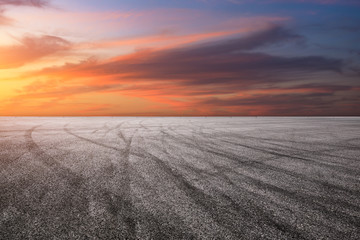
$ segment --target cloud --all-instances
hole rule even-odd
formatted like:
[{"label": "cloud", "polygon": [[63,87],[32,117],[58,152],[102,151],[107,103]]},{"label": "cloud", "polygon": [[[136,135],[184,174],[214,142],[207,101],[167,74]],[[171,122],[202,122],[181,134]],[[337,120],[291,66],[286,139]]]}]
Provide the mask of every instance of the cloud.
[{"label": "cloud", "polygon": [[[79,85],[65,86],[59,87],[52,84],[52,81],[48,81],[44,83],[35,82],[31,85],[25,86],[24,90],[31,91],[32,93],[24,95],[20,95],[17,97],[24,98],[22,97],[31,98],[62,98],[74,95],[77,95],[87,93],[98,92],[120,88],[118,85],[97,85],[93,86],[87,85]],[[35,89],[38,84],[41,89]],[[47,91],[44,91],[44,86],[46,86]],[[38,93],[37,90],[41,90]]]},{"label": "cloud", "polygon": [[341,73],[343,65],[342,60],[320,56],[290,57],[275,56],[254,51],[269,45],[303,41],[302,37],[280,26],[273,25],[260,32],[248,36],[206,43],[164,50],[142,50],[132,54],[121,56],[105,62],[92,61],[79,64],[70,64],[62,67],[45,69],[37,74],[53,75],[70,73],[74,75],[91,76],[112,76],[113,81],[126,81],[126,79],[133,81],[143,80],[152,81],[170,81],[189,86],[202,85],[222,85],[240,88],[260,83],[264,83],[305,79],[315,73],[326,71]]},{"label": "cloud", "polygon": [[[295,116],[304,115],[302,116],[317,115],[360,115],[360,110],[356,110],[357,103],[360,99],[359,95],[336,95],[337,91],[323,92],[302,92],[304,93],[290,92],[287,94],[276,94],[279,89],[272,89],[275,94],[270,92],[266,94],[258,94],[242,97],[218,98],[214,97],[203,100],[197,104],[204,106],[210,106],[213,108],[219,108],[230,109],[229,113],[233,113],[240,112],[244,109],[251,110],[250,115],[276,115],[285,116],[283,115]],[[356,92],[354,90],[347,90],[347,92]],[[325,90],[329,86],[324,86]],[[338,87],[334,86],[335,90]]]},{"label": "cloud", "polygon": [[0,7],[9,5],[18,6],[26,6],[39,7],[43,7],[47,6],[49,1],[45,0],[0,0]]},{"label": "cloud", "polygon": [[18,6],[16,7],[23,6],[28,6],[40,8],[47,6],[48,6],[48,1],[44,0],[0,0],[0,26],[3,25],[9,25],[14,21],[4,15],[5,10],[4,8],[8,6]]},{"label": "cloud", "polygon": [[241,37],[228,40],[223,40],[216,42],[211,42],[207,44],[194,46],[189,48],[180,49],[176,52],[180,55],[184,55],[188,54],[206,57],[206,56],[210,56],[228,54],[236,54],[236,52],[256,49],[256,48],[265,46],[277,43],[282,43],[286,41],[291,41],[302,40],[302,37],[278,25],[270,25],[265,30],[258,32],[246,37]]},{"label": "cloud", "polygon": [[335,4],[348,5],[358,5],[360,4],[358,0],[226,0],[229,2],[235,4],[254,3],[264,3],[268,4],[275,3],[308,3],[312,4],[331,5]]},{"label": "cloud", "polygon": [[140,48],[149,47],[149,46],[163,49],[168,48],[172,48],[176,46],[198,42],[214,38],[224,37],[236,34],[247,31],[247,29],[235,29],[237,30],[217,31],[211,31],[202,33],[186,34],[180,34],[182,35],[172,33],[170,30],[152,35],[146,36],[142,36],[120,39],[104,41],[101,41],[93,43],[82,43],[78,44],[77,49],[96,49],[100,48],[102,49],[127,46],[136,48]]},{"label": "cloud", "polygon": [[5,16],[4,15],[4,10],[0,8],[0,26],[3,25],[7,25],[11,24],[12,20],[9,18]]},{"label": "cloud", "polygon": [[1,51],[0,60],[0,69],[14,68],[19,67],[25,64],[46,56],[62,51],[69,50],[71,46],[71,43],[64,39],[59,37],[53,36],[43,36],[39,37],[27,36],[19,40],[20,44],[11,46],[0,46],[0,53]]},{"label": "cloud", "polygon": [[[351,83],[342,85],[332,84],[330,79],[325,78],[326,74],[346,79],[342,71],[345,63],[340,59],[319,56],[287,57],[270,55],[263,52],[265,47],[286,43],[297,44],[304,41],[303,37],[290,30],[278,25],[269,25],[268,27],[250,35],[230,38],[198,44],[188,45],[163,50],[155,49],[146,49],[130,54],[103,61],[92,59],[76,64],[67,64],[61,67],[54,67],[31,73],[28,77],[41,77],[49,79],[58,79],[58,84],[35,82],[21,91],[19,97],[36,99],[64,97],[85,94],[116,94],[141,98],[145,98],[150,101],[168,105],[175,111],[196,110],[203,114],[278,115],[284,114],[295,115],[330,115],[334,113],[349,115],[359,97]],[[351,93],[348,97],[343,93]]]}]

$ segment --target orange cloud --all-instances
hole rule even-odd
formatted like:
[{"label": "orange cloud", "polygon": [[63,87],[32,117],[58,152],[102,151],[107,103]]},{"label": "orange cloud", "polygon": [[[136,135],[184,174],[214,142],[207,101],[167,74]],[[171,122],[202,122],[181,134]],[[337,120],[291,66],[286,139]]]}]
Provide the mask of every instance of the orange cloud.
[{"label": "orange cloud", "polygon": [[[34,109],[34,113],[41,112],[41,106],[56,104],[59,111],[70,102],[75,102],[66,113],[70,114],[95,115],[99,114],[120,115],[132,114],[175,115],[280,115],[285,113],[297,115],[291,109],[298,109],[297,114],[329,114],[335,109],[343,114],[348,114],[359,96],[355,95],[352,86],[341,86],[324,82],[325,78],[321,79],[320,74],[330,72],[340,77],[344,63],[339,59],[328,58],[320,56],[290,57],[275,56],[259,52],[259,50],[269,45],[283,43],[297,44],[303,41],[303,37],[284,27],[277,25],[268,25],[266,28],[241,36],[224,33],[225,38],[162,49],[162,48],[147,49],[105,60],[90,59],[76,64],[68,64],[48,68],[25,75],[24,78],[40,78],[44,80],[34,82],[22,88],[18,93],[2,110],[6,112],[13,111],[11,107],[17,104],[24,106],[26,100],[33,105],[26,107]],[[308,85],[302,82],[315,75],[319,76],[319,81]],[[344,93],[350,93],[354,96],[344,97]],[[209,40],[215,35],[210,33]],[[85,108],[84,103],[90,105]]]},{"label": "orange cloud", "polygon": [[77,45],[77,49],[87,49],[91,48],[95,49],[112,48],[121,46],[122,47],[128,46],[136,48],[143,47],[149,47],[161,49],[170,48],[182,45],[187,44],[193,43],[205,40],[210,40],[214,38],[224,37],[235,34],[252,32],[253,28],[243,28],[241,29],[232,30],[224,31],[220,31],[200,33],[192,34],[181,35],[167,34],[159,34],[148,36],[137,37],[133,38],[121,39],[110,41],[101,41],[93,43],[81,43]]},{"label": "orange cloud", "polygon": [[0,9],[0,26],[3,25],[8,25],[12,23],[12,20],[9,18],[5,16],[4,16],[3,12],[4,14],[4,10],[2,9]]},{"label": "orange cloud", "polygon": [[71,43],[59,37],[51,36],[33,37],[29,36],[23,38],[19,40],[19,44],[11,46],[1,46],[0,49],[1,54],[0,57],[0,69],[13,68],[19,67],[27,63],[34,61],[38,59],[61,51],[70,50]]}]

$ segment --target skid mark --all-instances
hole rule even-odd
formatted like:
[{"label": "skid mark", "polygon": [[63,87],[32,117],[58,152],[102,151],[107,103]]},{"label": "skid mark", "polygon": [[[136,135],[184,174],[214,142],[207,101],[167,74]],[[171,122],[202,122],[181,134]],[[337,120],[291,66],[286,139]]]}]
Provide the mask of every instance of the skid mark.
[{"label": "skid mark", "polygon": [[82,140],[99,146],[105,148],[110,149],[116,151],[121,151],[123,150],[112,146],[107,145],[100,142],[95,141],[91,139],[83,137],[72,132],[67,127],[68,124],[66,124],[63,129],[65,132],[77,138]]},{"label": "skid mark", "polygon": [[57,175],[63,179],[64,179],[72,186],[76,187],[80,186],[83,182],[83,178],[79,175],[73,172],[68,168],[65,167],[44,151],[40,148],[34,140],[32,136],[32,135],[36,128],[40,126],[36,126],[26,131],[24,135],[26,142],[26,146],[29,151],[30,152],[34,155],[34,159],[38,160],[39,161],[50,169]]},{"label": "skid mark", "polygon": [[134,208],[132,203],[131,180],[131,167],[130,162],[131,146],[133,138],[138,130],[135,130],[131,137],[127,138],[125,136],[121,130],[120,125],[117,127],[118,131],[118,137],[123,140],[126,144],[125,148],[120,152],[121,156],[120,160],[123,160],[123,165],[122,174],[124,175],[122,184],[121,193],[120,193],[122,197],[121,202],[123,207],[122,210],[122,214],[124,218],[125,223],[129,232],[129,237],[133,239],[136,235],[136,222],[134,218]]},{"label": "skid mark", "polygon": [[[253,213],[246,212],[242,207],[237,204],[229,197],[222,193],[220,198],[218,195],[216,198],[221,200],[222,203],[229,202],[232,204],[230,205],[226,204],[227,211],[217,209],[218,202],[212,200],[212,196],[205,195],[201,200],[208,202],[212,202],[209,204],[205,204],[205,209],[218,219],[217,223],[218,222],[225,225],[228,229],[234,231],[233,229],[236,229],[236,226],[228,223],[228,219],[221,217],[222,212],[231,219],[233,220],[237,218],[237,215],[245,216],[251,220]],[[305,239],[299,231],[290,225],[280,221],[276,221],[270,216],[265,212],[261,210],[258,206],[254,205],[252,211],[258,212],[257,216],[262,216],[266,220],[262,223],[282,231],[283,232],[297,239]],[[225,178],[225,182],[230,183],[228,182],[232,182],[223,175],[219,176],[220,171],[216,175],[221,178],[221,177]],[[238,236],[241,237],[243,232],[242,231],[237,233]],[[192,169],[194,173],[198,173],[197,169]],[[194,190],[195,187],[190,186],[190,189]],[[189,188],[189,183],[184,184]],[[249,191],[246,189],[240,189],[243,191]],[[198,147],[202,147],[201,146],[195,143]],[[179,178],[178,174],[174,177]],[[196,196],[199,197],[199,193],[196,194]],[[232,208],[233,212],[228,210]],[[188,168],[191,168],[191,166],[187,165]],[[251,178],[251,182],[252,181],[256,180]],[[163,161],[159,160],[159,164],[161,161],[163,164]]]},{"label": "skid mark", "polygon": [[238,146],[246,148],[260,152],[276,156],[277,157],[283,157],[291,159],[295,159],[312,165],[316,165],[320,167],[342,172],[346,174],[353,175],[359,175],[359,171],[354,169],[349,168],[342,165],[338,165],[329,164],[325,162],[299,156],[294,154],[292,155],[285,153],[272,149],[268,149],[256,147],[249,145],[222,139],[223,140],[219,140],[219,141],[234,145],[234,146]]},{"label": "skid mark", "polygon": [[[281,168],[270,165],[265,163],[264,160],[260,161],[252,159],[243,160],[247,158],[246,157],[236,154],[231,153],[218,148],[218,142],[215,144],[209,142],[211,141],[205,139],[200,143],[197,142],[195,137],[191,138],[178,133],[176,135],[170,135],[167,133],[169,137],[182,142],[190,147],[195,147],[202,150],[204,152],[213,154],[222,157],[224,157],[230,160],[235,160],[239,162],[244,165],[251,166],[253,165],[262,166],[263,170],[267,170],[278,171],[279,173],[286,174],[293,177],[298,177],[301,179],[305,179],[308,181],[315,182],[322,185],[327,188],[330,186],[336,189],[341,191],[350,192],[351,194],[360,195],[360,191],[354,190],[337,185],[326,182],[305,176],[304,174],[300,174]],[[215,141],[221,141],[230,144],[250,149],[256,151],[272,155],[276,158],[284,157],[290,159],[302,160],[307,164],[314,164],[329,168],[333,171],[338,172],[339,170],[343,170],[347,177],[349,173],[355,176],[359,175],[358,171],[347,168],[348,167],[330,165],[325,163],[320,162],[307,158],[300,157],[276,151],[272,149],[268,150],[264,148],[254,147],[247,144],[241,144],[236,141],[229,141],[223,139]],[[209,137],[206,139],[210,139]]]},{"label": "skid mark", "polygon": [[22,153],[16,157],[15,158],[11,158],[1,159],[1,164],[2,168],[0,169],[0,173],[4,172],[8,168],[13,164],[23,157],[28,152],[24,152]]},{"label": "skid mark", "polygon": [[[27,155],[20,155],[21,151],[15,151],[20,144],[4,144],[14,149],[3,154],[8,161],[19,161],[24,167],[17,171],[14,167],[0,170],[0,174],[7,182],[0,185],[0,214],[16,207],[17,215],[10,221],[0,221],[0,235],[14,240],[20,232],[22,238],[31,237],[47,238],[51,235],[60,238],[74,234],[73,238],[116,239],[201,239],[214,233],[214,239],[358,239],[359,233],[357,226],[360,221],[359,190],[359,174],[356,156],[360,143],[355,131],[358,124],[351,126],[345,125],[344,131],[329,129],[316,124],[308,129],[307,124],[293,124],[282,126],[282,122],[272,121],[252,122],[247,120],[239,121],[234,118],[198,118],[164,119],[154,118],[145,124],[141,118],[130,119],[125,126],[113,119],[97,122],[85,120],[80,130],[66,123],[62,129],[63,120],[54,127],[45,128],[40,125],[26,130],[2,133],[15,137],[9,141],[15,141],[19,131],[26,140],[24,147]],[[40,141],[42,134],[53,134],[63,130],[64,134],[56,136],[56,142],[71,140],[70,144],[81,144],[81,148],[73,152],[68,149],[65,154],[60,147],[47,148],[54,144]],[[74,169],[85,168],[84,177],[66,166],[62,160],[69,156],[79,157],[79,150],[84,151],[81,161],[74,162]],[[87,158],[89,158],[94,169],[89,169]],[[318,130],[318,137],[312,130]],[[19,166],[9,162],[10,166]]]},{"label": "skid mark", "polygon": [[[302,194],[298,193],[294,191],[289,191],[271,184],[267,183],[255,178],[248,176],[242,175],[242,178],[246,178],[249,183],[254,185],[261,189],[274,192],[291,199],[296,202],[300,202],[304,205],[311,206],[320,212],[325,213],[335,218],[356,226],[356,224],[359,220],[356,216],[347,214],[340,211],[335,212],[334,214],[333,210],[329,210],[329,206],[337,205],[338,204],[354,211],[359,211],[359,207],[344,201],[338,200],[328,200],[321,197],[317,197],[312,195]],[[348,193],[355,194],[351,190],[342,188],[342,187],[336,185],[332,185],[328,183],[319,181],[322,185],[332,189],[334,188],[340,190],[345,191]],[[247,161],[242,161],[240,167],[245,163],[250,164],[249,167],[254,167],[253,162]],[[228,157],[227,155],[226,157],[232,160],[238,158],[238,156]],[[279,223],[274,223],[272,224],[278,228],[282,225]],[[202,145],[196,144],[196,141],[194,140],[196,147],[202,149]],[[280,173],[282,173],[283,169],[279,169],[274,167],[274,169]],[[304,177],[301,174],[295,175],[295,176],[301,179]],[[262,166],[265,171],[269,166]],[[213,154],[215,154],[220,150],[214,150]],[[294,176],[289,170],[287,174]],[[261,162],[256,162],[256,164],[264,164]],[[227,171],[231,172],[232,168]],[[196,139],[193,136],[192,139]],[[168,137],[170,135],[167,133]],[[280,227],[283,229],[285,227]],[[196,171],[193,172],[196,173]]]},{"label": "skid mark", "polygon": [[125,148],[116,147],[105,144],[76,134],[70,131],[66,124],[64,127],[64,131],[73,136],[84,141],[89,142],[98,146],[115,151],[119,156],[119,160],[121,175],[118,183],[121,187],[120,188],[120,192],[115,194],[115,193],[108,191],[104,191],[104,198],[108,207],[108,211],[114,216],[112,217],[118,216],[122,218],[126,226],[128,232],[127,236],[131,239],[136,235],[136,230],[135,221],[133,215],[133,207],[131,201],[131,191],[130,166],[129,162],[131,147],[132,140],[137,130],[133,134],[130,138],[126,138],[122,132],[120,128],[123,123],[121,123],[113,128],[108,128],[109,131],[107,133],[111,131],[118,130],[118,137],[126,143]]},{"label": "skid mark", "polygon": [[[211,196],[193,185],[178,171],[174,168],[170,167],[167,163],[149,152],[142,151],[142,152],[138,154],[144,158],[153,160],[158,166],[158,168],[167,173],[167,174],[177,186],[183,192],[202,208],[211,215],[214,221],[220,226],[225,228],[238,238],[242,238],[244,231],[248,231],[250,226],[247,226],[245,218],[251,219],[254,211],[258,213],[257,216],[262,216],[266,217],[267,213],[259,208],[258,206],[253,206],[251,213],[247,211],[233,202],[229,204],[228,198],[217,195],[216,200]],[[280,221],[276,221],[270,216],[262,223],[275,229],[283,229],[283,233],[296,239],[306,239],[299,231],[289,224]],[[236,222],[243,222],[243,226],[238,226]]]},{"label": "skid mark", "polygon": [[[360,191],[344,187],[340,185],[337,185],[327,182],[312,178],[306,175],[291,171],[282,168],[267,164],[263,160],[259,161],[251,159],[247,159],[243,156],[235,154],[219,149],[218,144],[212,147],[208,147],[207,144],[200,144],[196,141],[192,141],[195,137],[190,138],[183,136],[182,140],[189,145],[189,142],[194,143],[193,147],[196,147],[206,153],[210,153],[217,156],[224,157],[232,161],[240,168],[246,166],[250,168],[256,169],[260,169],[264,171],[271,171],[297,178],[300,180],[315,183],[321,186],[325,189],[341,191],[343,195],[344,194],[350,194],[356,196],[360,196]],[[347,206],[353,208],[357,208],[356,206],[347,202],[340,202],[343,206]],[[250,146],[233,142],[228,142],[238,146],[245,147],[250,147]],[[263,152],[268,153],[268,151],[260,148],[251,147],[251,149],[258,150]],[[282,156],[290,158],[292,157],[290,155],[282,154],[278,154],[277,157]],[[175,139],[179,138],[180,134],[175,135],[177,136],[170,136]]]}]

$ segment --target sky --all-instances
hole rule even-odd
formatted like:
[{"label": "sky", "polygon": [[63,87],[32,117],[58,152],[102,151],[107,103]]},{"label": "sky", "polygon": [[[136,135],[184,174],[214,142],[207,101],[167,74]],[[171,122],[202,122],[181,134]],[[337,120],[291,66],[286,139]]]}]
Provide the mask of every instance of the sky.
[{"label": "sky", "polygon": [[360,116],[360,0],[121,0],[60,0],[0,0],[0,116],[350,116]]}]

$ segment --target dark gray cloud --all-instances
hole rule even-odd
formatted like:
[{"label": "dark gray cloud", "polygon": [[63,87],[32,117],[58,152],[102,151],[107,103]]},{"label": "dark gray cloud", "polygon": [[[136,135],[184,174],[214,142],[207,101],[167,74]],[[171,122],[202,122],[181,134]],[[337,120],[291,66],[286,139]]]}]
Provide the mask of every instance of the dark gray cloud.
[{"label": "dark gray cloud", "polygon": [[[237,97],[225,99],[214,98],[208,99],[202,102],[203,104],[207,104],[219,106],[259,106],[257,105],[264,106],[277,106],[286,105],[299,106],[299,104],[304,105],[308,105],[314,103],[314,99],[317,98],[324,97],[333,96],[333,93],[317,93],[301,94],[297,94],[291,93],[293,94],[271,94],[257,95],[250,97],[242,98],[244,97]],[[328,104],[331,102],[327,101],[321,104]],[[317,102],[317,106],[322,103]]]},{"label": "dark gray cloud", "polygon": [[191,87],[213,85],[235,91],[258,84],[264,84],[308,80],[323,72],[332,72],[341,76],[344,64],[343,60],[321,56],[287,57],[270,55],[260,51],[261,47],[273,44],[282,44],[286,42],[294,42],[303,41],[304,38],[281,26],[272,26],[262,31],[246,37],[242,37],[166,50],[147,50],[141,51],[132,56],[103,63],[95,61],[89,61],[78,64],[69,64],[62,67],[45,69],[41,72],[35,74],[54,74],[71,72],[88,76],[113,76],[114,81],[124,81],[125,75],[127,80],[140,81],[164,81],[179,85]]},{"label": "dark gray cloud", "polygon": [[303,41],[302,37],[280,26],[272,26],[263,31],[249,36],[174,49],[158,51],[148,51],[140,52],[136,58],[122,60],[118,60],[103,64],[96,64],[84,67],[80,66],[81,71],[87,71],[94,74],[109,75],[128,73],[136,79],[143,79],[170,80],[189,85],[217,84],[231,83],[243,86],[267,82],[298,80],[300,78],[306,79],[313,74],[323,71],[329,71],[341,73],[343,65],[342,59],[329,58],[322,56],[290,57],[275,56],[259,52],[255,52],[258,48],[272,44],[282,44],[285,42],[294,42]]},{"label": "dark gray cloud", "polygon": [[[236,55],[238,53],[242,51],[246,51],[255,49],[261,47],[274,44],[288,42],[303,41],[303,37],[289,30],[277,25],[271,25],[263,31],[258,32],[246,37],[241,37],[233,39],[212,42],[185,48],[178,49],[170,51],[166,51],[162,54],[166,55],[170,55],[170,59],[174,56],[179,57],[184,59],[193,58],[194,56],[205,57],[222,56],[232,54]],[[167,58],[164,55],[163,58]]]},{"label": "dark gray cloud", "polygon": [[293,116],[326,115],[347,115],[351,116],[360,115],[360,111],[356,103],[360,101],[360,97],[357,93],[351,96],[335,96],[335,92],[315,93],[300,93],[283,94],[267,94],[242,97],[235,97],[224,99],[217,98],[215,97],[204,100],[198,103],[199,104],[222,108],[225,107],[237,107],[241,108],[246,107],[250,107],[254,109],[259,109],[262,115],[278,115],[282,116],[287,115]]},{"label": "dark gray cloud", "polygon": [[236,4],[242,4],[252,2],[256,2],[259,4],[264,4],[283,3],[297,3],[301,4],[308,3],[312,4],[329,5],[353,5],[355,6],[360,5],[359,1],[357,0],[254,0],[226,0],[229,2]]}]

